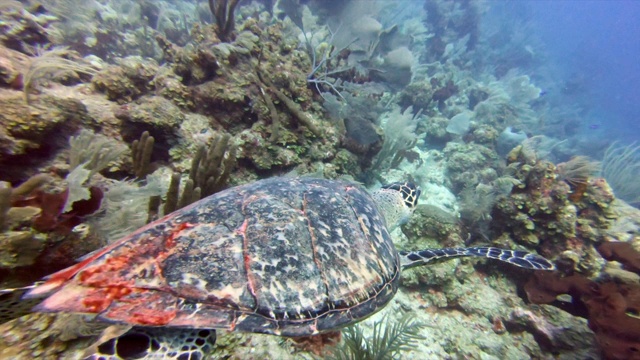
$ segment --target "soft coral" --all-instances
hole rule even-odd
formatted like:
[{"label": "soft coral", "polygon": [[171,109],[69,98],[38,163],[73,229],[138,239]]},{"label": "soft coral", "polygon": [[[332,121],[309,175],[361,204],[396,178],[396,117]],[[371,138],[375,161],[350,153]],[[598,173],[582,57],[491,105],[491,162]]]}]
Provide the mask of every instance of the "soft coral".
[{"label": "soft coral", "polygon": [[31,227],[40,232],[56,232],[64,234],[69,232],[74,227],[82,222],[82,217],[94,213],[99,209],[103,196],[102,190],[97,187],[89,187],[90,199],[77,201],[72,204],[71,210],[62,213],[68,198],[69,191],[66,187],[63,191],[49,192],[41,188],[36,189],[24,195],[17,195],[12,197],[11,202],[11,207],[16,207],[33,206],[41,209],[41,211],[32,221]]}]

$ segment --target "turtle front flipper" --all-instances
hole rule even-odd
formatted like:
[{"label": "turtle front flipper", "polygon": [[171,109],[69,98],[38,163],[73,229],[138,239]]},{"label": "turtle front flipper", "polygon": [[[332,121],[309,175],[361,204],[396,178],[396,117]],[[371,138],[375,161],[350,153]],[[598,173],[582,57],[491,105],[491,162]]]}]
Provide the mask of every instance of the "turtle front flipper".
[{"label": "turtle front flipper", "polygon": [[472,247],[468,248],[454,248],[432,249],[426,249],[418,251],[400,251],[399,253],[403,270],[412,267],[424,265],[428,263],[445,260],[457,257],[483,257],[497,260],[509,263],[523,268],[537,270],[554,270],[554,265],[548,260],[536,254],[520,251],[490,247]]}]

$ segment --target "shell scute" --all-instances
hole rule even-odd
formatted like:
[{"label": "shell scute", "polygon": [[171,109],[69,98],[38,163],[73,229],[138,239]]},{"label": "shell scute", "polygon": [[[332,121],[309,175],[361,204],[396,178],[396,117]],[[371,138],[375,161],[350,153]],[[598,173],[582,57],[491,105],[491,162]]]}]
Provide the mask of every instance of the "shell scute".
[{"label": "shell scute", "polygon": [[[352,303],[356,303],[367,298],[367,289],[390,281],[392,276],[399,271],[393,248],[381,246],[386,242],[390,242],[388,235],[384,238],[377,224],[382,224],[383,220],[374,207],[368,194],[360,189],[352,186],[347,186],[341,189],[328,189],[324,187],[311,188],[305,194],[306,204],[305,211],[309,218],[311,231],[316,240],[314,248],[319,257],[323,271],[330,302],[335,303],[337,307],[350,307]],[[380,257],[388,257],[387,261],[381,261]],[[331,230],[326,232],[325,227]]]},{"label": "shell scute", "polygon": [[260,309],[277,314],[284,314],[290,309],[301,311],[311,308],[326,301],[325,289],[320,271],[314,261],[312,249],[313,244],[304,210],[300,201],[282,201],[280,197],[269,194],[256,199],[243,207],[245,218],[249,220],[245,236],[245,247],[247,255],[247,267],[250,274],[248,284],[253,291]]},{"label": "shell scute", "polygon": [[176,317],[178,312],[177,305],[177,299],[169,293],[142,289],[136,289],[135,291],[114,301],[109,308],[100,314],[99,318],[135,324],[157,326],[169,324]]},{"label": "shell scute", "polygon": [[190,229],[185,239],[179,239],[184,245],[184,249],[169,256],[162,265],[163,273],[168,285],[180,296],[191,301],[201,301],[223,306],[234,304],[244,304],[248,308],[255,307],[255,301],[246,288],[246,272],[243,265],[242,236],[229,230],[224,226],[213,223],[206,223]]},{"label": "shell scute", "polygon": [[56,284],[45,284],[42,289],[51,290],[63,286],[38,307],[43,311],[97,312],[101,318],[134,324],[226,329],[294,336],[303,336],[336,329],[367,317],[385,305],[397,291],[400,264],[382,217],[372,199],[362,188],[345,183],[318,179],[292,179],[276,178],[230,189],[204,199],[154,222],[92,256],[72,270],[63,271],[55,278]]}]

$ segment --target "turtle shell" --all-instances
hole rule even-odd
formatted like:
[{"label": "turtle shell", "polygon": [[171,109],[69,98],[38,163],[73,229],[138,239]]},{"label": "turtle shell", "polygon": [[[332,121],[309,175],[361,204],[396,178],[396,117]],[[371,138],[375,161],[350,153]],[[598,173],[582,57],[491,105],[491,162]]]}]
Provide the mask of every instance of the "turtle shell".
[{"label": "turtle shell", "polygon": [[31,292],[32,296],[56,291],[37,307],[37,311],[55,311],[96,313],[103,319],[138,325],[204,328],[225,328],[231,330],[293,336],[303,336],[334,330],[365,318],[382,308],[397,291],[400,269],[399,258],[386,228],[384,219],[370,195],[362,187],[339,181],[305,178],[273,178],[225,190],[168,215],[99,251],[77,265],[52,275],[46,283]]}]

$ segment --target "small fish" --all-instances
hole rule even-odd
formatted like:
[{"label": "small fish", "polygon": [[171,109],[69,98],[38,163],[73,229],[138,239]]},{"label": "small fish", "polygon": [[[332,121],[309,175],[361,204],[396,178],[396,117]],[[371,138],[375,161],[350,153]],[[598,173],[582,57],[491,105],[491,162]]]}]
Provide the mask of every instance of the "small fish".
[{"label": "small fish", "polygon": [[598,129],[600,128],[600,124],[591,124],[590,126],[589,124],[589,129],[594,130]]},{"label": "small fish", "polygon": [[207,128],[204,128],[199,131],[201,132],[192,135],[195,141],[199,144],[207,144],[211,138],[215,135],[211,130]]},{"label": "small fish", "polygon": [[545,96],[548,92],[547,90],[541,90],[539,94],[540,98],[541,97]]}]

